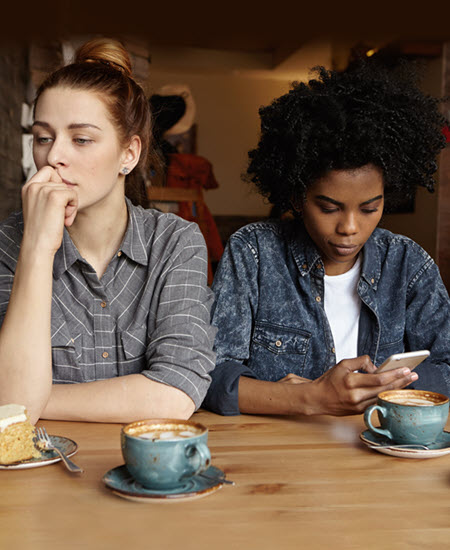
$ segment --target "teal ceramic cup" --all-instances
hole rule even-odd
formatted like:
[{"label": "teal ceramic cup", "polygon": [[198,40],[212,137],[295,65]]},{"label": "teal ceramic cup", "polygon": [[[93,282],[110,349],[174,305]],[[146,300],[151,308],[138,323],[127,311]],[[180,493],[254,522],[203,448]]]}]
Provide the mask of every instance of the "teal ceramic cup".
[{"label": "teal ceramic cup", "polygon": [[210,451],[207,445],[208,431],[206,427],[199,423],[174,419],[149,419],[133,422],[123,427],[121,433],[121,448],[126,467],[131,476],[145,488],[159,490],[172,489],[183,486],[189,479],[207,469],[211,461]]},{"label": "teal ceramic cup", "polygon": [[[382,392],[378,396],[377,404],[368,407],[364,414],[364,421],[369,430],[375,434],[388,438],[398,444],[413,444],[428,445],[434,442],[442,432],[447,422],[449,411],[449,397],[438,393],[420,390],[405,390],[394,390]],[[374,410],[378,412],[380,427],[375,427],[372,422],[372,414]]]}]

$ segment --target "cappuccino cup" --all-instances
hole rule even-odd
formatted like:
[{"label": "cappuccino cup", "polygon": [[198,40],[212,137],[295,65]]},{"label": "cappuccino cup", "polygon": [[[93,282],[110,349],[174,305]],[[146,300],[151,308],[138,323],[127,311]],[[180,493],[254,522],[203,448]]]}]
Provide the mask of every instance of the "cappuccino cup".
[{"label": "cappuccino cup", "polygon": [[[392,390],[383,392],[378,395],[377,404],[370,406],[365,410],[364,417],[365,424],[372,433],[383,436],[399,444],[413,444],[428,445],[433,443],[442,432],[446,424],[449,412],[449,398],[442,394],[428,391],[404,389],[402,390]],[[380,424],[380,428],[374,426],[371,419],[373,411],[377,411]]]},{"label": "cappuccino cup", "polygon": [[207,469],[211,461],[211,456],[207,443],[208,431],[206,427],[196,422],[173,419],[149,419],[129,423],[121,429],[121,448],[126,467],[131,476],[144,487],[148,489],[165,490],[183,486],[189,479]]}]

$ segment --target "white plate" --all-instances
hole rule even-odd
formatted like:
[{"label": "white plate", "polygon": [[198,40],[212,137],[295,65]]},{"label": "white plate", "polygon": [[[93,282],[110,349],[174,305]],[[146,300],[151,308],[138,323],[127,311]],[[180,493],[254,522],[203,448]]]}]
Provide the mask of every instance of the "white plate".
[{"label": "white plate", "polygon": [[[368,429],[360,434],[360,439],[370,448],[387,455],[404,458],[415,458],[421,459],[439,457],[450,453],[450,432],[444,431],[433,444],[428,445],[429,450],[421,449],[411,449],[395,447],[396,446],[388,447],[383,446],[391,444],[395,445],[392,441],[385,437],[375,434]],[[376,448],[381,445],[384,447]]]},{"label": "white plate", "polygon": [[[22,461],[17,463],[6,465],[0,465],[0,469],[21,469],[39,467],[52,464],[61,460],[58,454],[54,451],[41,451],[41,457]],[[59,448],[69,457],[75,454],[78,448],[77,444],[72,440],[62,436],[50,435],[50,439],[53,444]]]}]

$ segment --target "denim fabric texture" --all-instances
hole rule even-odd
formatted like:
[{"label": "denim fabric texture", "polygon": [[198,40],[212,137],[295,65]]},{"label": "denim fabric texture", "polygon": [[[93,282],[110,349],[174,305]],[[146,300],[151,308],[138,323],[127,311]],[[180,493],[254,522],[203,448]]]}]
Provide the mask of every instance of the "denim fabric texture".
[{"label": "denim fabric texture", "polygon": [[[217,357],[210,387],[202,407],[224,415],[238,415],[238,382],[241,375],[274,382],[291,373],[314,380],[336,364],[332,333],[324,309],[324,267],[319,252],[300,223],[269,221],[246,225],[231,236],[215,275],[213,286],[215,301],[212,310],[212,324],[218,327],[215,344]],[[407,237],[377,228],[364,246],[362,268],[357,291],[362,301],[358,339],[358,355],[368,355],[377,367],[391,354],[422,349],[430,350],[431,356],[416,369],[420,379],[409,387],[431,390],[450,395],[450,318],[449,297],[433,259],[416,243]]]}]

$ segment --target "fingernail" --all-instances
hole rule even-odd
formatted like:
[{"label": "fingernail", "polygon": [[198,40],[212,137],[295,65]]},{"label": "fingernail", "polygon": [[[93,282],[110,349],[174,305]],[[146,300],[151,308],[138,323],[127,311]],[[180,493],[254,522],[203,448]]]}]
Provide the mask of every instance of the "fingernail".
[{"label": "fingernail", "polygon": [[418,377],[417,373],[412,373],[410,378],[411,378],[412,381],[414,381],[418,379]]},{"label": "fingernail", "polygon": [[408,368],[404,368],[402,372],[405,376],[411,373],[410,369]]}]

